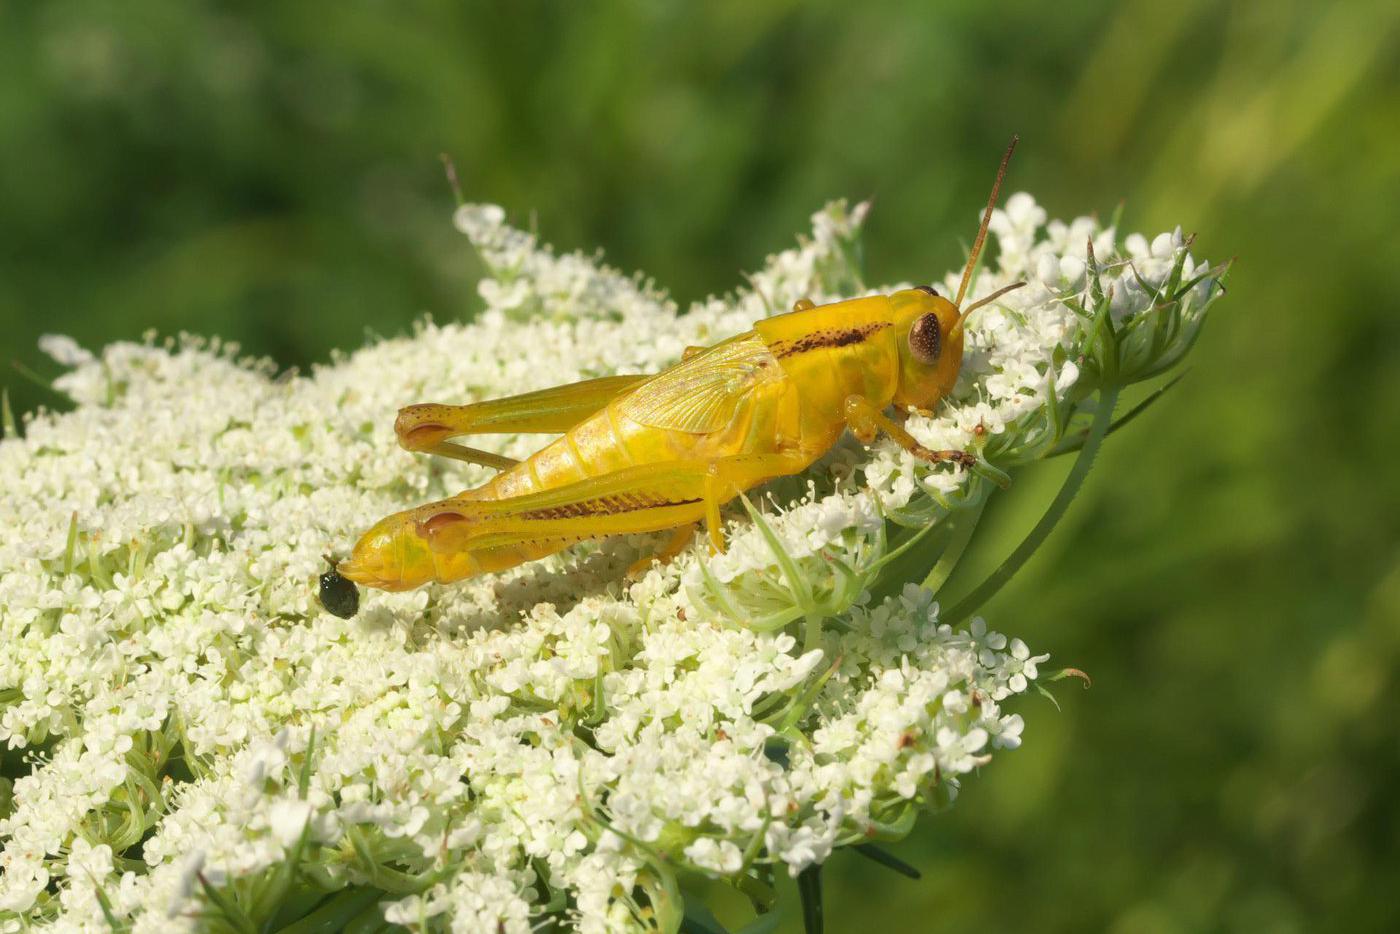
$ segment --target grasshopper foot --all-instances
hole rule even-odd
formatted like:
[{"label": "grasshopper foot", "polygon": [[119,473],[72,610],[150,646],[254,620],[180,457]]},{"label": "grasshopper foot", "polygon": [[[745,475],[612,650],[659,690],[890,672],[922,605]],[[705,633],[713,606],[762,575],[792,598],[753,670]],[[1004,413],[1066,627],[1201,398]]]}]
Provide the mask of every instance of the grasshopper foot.
[{"label": "grasshopper foot", "polygon": [[938,463],[951,462],[968,469],[973,468],[977,463],[977,458],[968,452],[960,450],[931,450],[919,445],[909,449],[913,455],[930,463]]}]

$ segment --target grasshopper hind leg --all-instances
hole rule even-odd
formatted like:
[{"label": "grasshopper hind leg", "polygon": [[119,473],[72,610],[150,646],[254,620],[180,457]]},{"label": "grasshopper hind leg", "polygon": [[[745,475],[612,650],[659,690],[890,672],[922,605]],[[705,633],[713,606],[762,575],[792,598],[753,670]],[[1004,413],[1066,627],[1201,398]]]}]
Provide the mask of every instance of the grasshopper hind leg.
[{"label": "grasshopper hind leg", "polygon": [[601,409],[610,401],[647,378],[639,375],[603,377],[504,398],[463,405],[420,403],[401,408],[394,425],[401,447],[410,451],[439,455],[506,470],[517,464],[517,460],[457,443],[449,439],[465,435],[500,433],[562,433]]},{"label": "grasshopper hind leg", "polygon": [[[725,550],[720,506],[741,492],[774,477],[790,475],[803,469],[814,459],[799,452],[731,455],[710,461],[692,460],[639,465],[533,493],[496,500],[473,491],[412,510],[412,523],[427,548],[438,554],[466,551],[473,552],[543,540],[581,539],[691,527],[704,519],[716,553]],[[675,538],[662,553],[683,547]]]},{"label": "grasshopper hind leg", "polygon": [[400,410],[394,426],[401,447],[411,452],[437,455],[502,470],[508,469],[519,463],[516,459],[460,444],[449,439],[468,432],[463,430],[463,424],[471,425],[461,414],[467,407],[427,403],[408,406]]}]

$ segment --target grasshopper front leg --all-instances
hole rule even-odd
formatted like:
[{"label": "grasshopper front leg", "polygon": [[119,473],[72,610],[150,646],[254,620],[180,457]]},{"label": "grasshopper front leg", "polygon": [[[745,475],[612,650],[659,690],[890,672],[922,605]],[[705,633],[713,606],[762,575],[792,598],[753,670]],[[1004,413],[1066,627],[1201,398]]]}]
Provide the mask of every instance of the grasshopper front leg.
[{"label": "grasshopper front leg", "polygon": [[855,436],[864,443],[869,444],[882,432],[911,454],[931,463],[952,462],[970,469],[977,464],[976,457],[968,452],[957,450],[931,450],[922,445],[902,427],[889,418],[870,401],[860,395],[850,395],[845,401],[845,412],[847,424]]}]

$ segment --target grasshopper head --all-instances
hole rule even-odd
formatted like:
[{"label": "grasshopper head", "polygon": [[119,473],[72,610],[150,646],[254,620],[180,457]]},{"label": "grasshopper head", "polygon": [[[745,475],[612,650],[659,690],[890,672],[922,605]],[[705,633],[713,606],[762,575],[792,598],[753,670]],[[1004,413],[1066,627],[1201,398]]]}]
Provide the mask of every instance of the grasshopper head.
[{"label": "grasshopper head", "polygon": [[391,515],[379,521],[356,542],[349,559],[339,563],[336,569],[343,577],[362,585],[382,590],[397,591],[413,589],[437,578],[434,556],[422,531],[422,526],[415,509]]},{"label": "grasshopper head", "polygon": [[928,410],[951,391],[958,378],[963,352],[963,331],[958,325],[960,317],[958,308],[949,300],[939,295],[928,285],[898,292],[890,296],[894,314],[894,332],[899,351],[900,369],[899,381],[893,401],[903,407]]}]

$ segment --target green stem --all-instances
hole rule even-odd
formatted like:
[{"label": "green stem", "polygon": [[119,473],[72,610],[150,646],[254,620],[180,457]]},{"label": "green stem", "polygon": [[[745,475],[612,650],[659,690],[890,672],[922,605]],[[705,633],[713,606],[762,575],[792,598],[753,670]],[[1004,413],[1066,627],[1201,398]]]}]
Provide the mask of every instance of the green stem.
[{"label": "green stem", "polygon": [[989,600],[1006,584],[1043,543],[1063,516],[1088,474],[1098,450],[1112,423],[1112,416],[1119,390],[1117,385],[1109,385],[1102,390],[1089,433],[1065,481],[1044,515],[1017,549],[982,583],[941,617],[940,622],[956,625]]},{"label": "green stem", "polygon": [[822,639],[822,625],[823,617],[817,613],[808,613],[805,618],[803,644],[803,653],[805,654],[821,647]]},{"label": "green stem", "polygon": [[913,880],[921,880],[921,874],[918,869],[899,859],[885,849],[874,844],[859,844],[852,847],[853,851],[860,855]]},{"label": "green stem", "polygon": [[[1106,433],[1106,436],[1115,433],[1141,414],[1188,374],[1184,371],[1156,389],[1124,415],[1113,422]],[[1046,459],[1077,451],[1082,449],[1084,439],[1087,435],[1087,430],[1072,437],[1064,437],[1046,454]]]},{"label": "green stem", "polygon": [[923,581],[922,587],[936,594],[945,583],[958,564],[978,524],[987,500],[983,499],[974,507],[957,517],[951,537],[938,560]]},{"label": "green stem", "polygon": [[17,438],[19,434],[16,421],[11,406],[7,388],[0,389],[0,437]]},{"label": "green stem", "polygon": [[318,909],[291,924],[279,929],[278,934],[327,934],[342,930],[352,919],[384,897],[387,893],[371,888],[353,888],[344,890]]},{"label": "green stem", "polygon": [[801,899],[805,934],[823,934],[824,926],[820,864],[812,864],[798,874],[798,888]]},{"label": "green stem", "polygon": [[772,887],[754,876],[742,872],[734,878],[733,886],[748,898],[758,913],[765,913],[770,910],[775,900],[775,893]]}]

